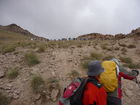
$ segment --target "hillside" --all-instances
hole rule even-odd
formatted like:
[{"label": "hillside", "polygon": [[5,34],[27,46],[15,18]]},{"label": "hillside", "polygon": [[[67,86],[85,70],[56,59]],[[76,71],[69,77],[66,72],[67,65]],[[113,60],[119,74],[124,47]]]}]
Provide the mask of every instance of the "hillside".
[{"label": "hillside", "polygon": [[[81,77],[86,76],[87,67],[87,63],[91,60],[104,60],[109,59],[114,57],[120,59],[122,64],[129,70],[136,69],[140,70],[140,33],[139,29],[134,30],[129,34],[123,37],[119,33],[118,37],[110,35],[104,35],[95,33],[77,37],[78,40],[49,41],[31,40],[26,41],[26,40],[21,41],[20,39],[23,39],[21,33],[16,32],[12,32],[8,33],[4,31],[0,31],[1,35],[6,34],[10,36],[5,39],[0,40],[1,45],[0,52],[0,96],[1,102],[11,105],[58,105],[58,99],[62,93],[65,86],[66,86],[75,78],[79,76]],[[123,105],[140,105],[140,89],[136,83],[132,81],[123,80]],[[11,44],[5,42],[10,39],[11,41],[10,35],[21,36],[17,41]],[[17,38],[12,37],[14,41]],[[140,82],[140,74],[138,78]]]},{"label": "hillside", "polygon": [[19,40],[17,41],[22,40],[32,40],[30,39],[39,40],[43,40],[47,41],[48,39],[41,37],[35,35],[31,33],[27,30],[26,30],[15,24],[9,24],[11,25],[4,26],[0,26],[0,40],[9,40],[13,41],[14,40]]}]

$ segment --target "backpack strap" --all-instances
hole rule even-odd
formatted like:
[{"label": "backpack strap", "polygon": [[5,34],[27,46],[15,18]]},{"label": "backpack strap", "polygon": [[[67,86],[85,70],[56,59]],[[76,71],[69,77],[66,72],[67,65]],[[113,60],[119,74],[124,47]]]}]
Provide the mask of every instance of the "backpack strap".
[{"label": "backpack strap", "polygon": [[97,79],[93,78],[89,78],[88,82],[90,82],[96,86],[96,87],[101,88],[102,86],[103,85],[99,83]]},{"label": "backpack strap", "polygon": [[83,105],[81,99],[82,101],[83,92],[87,83],[89,79],[90,78],[82,78],[82,80],[80,81],[82,81],[79,87],[76,92],[75,92],[73,96],[69,97],[71,98],[69,99],[73,101],[70,101],[70,105]]}]

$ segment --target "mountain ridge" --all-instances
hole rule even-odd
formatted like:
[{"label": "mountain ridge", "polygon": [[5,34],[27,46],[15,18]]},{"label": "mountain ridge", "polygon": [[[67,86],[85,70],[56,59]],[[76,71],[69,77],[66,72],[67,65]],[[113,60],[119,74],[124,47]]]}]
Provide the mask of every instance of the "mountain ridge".
[{"label": "mountain ridge", "polygon": [[0,25],[0,30],[3,30],[12,32],[19,33],[25,36],[27,36],[34,40],[43,40],[47,41],[49,39],[35,35],[28,31],[29,30],[24,29],[16,24],[10,24],[5,26]]}]

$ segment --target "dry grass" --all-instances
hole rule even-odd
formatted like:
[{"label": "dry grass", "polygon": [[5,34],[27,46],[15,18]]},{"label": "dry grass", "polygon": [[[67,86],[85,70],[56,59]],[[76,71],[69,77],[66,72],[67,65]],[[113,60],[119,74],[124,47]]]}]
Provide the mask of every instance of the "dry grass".
[{"label": "dry grass", "polygon": [[13,68],[10,68],[6,74],[9,79],[13,79],[17,77],[19,74],[19,68],[17,67]]},{"label": "dry grass", "polygon": [[132,64],[132,59],[128,57],[120,57],[119,59],[123,62],[128,64]]},{"label": "dry grass", "polygon": [[1,51],[0,52],[3,54],[9,53],[15,51],[16,47],[15,45],[5,45],[1,47]]},{"label": "dry grass", "polygon": [[45,87],[45,83],[41,76],[34,75],[32,78],[31,82],[31,86],[34,93],[42,93]]},{"label": "dry grass", "polygon": [[32,66],[40,63],[40,62],[37,56],[34,52],[30,52],[30,53],[25,54],[25,63],[29,65],[30,66]]}]

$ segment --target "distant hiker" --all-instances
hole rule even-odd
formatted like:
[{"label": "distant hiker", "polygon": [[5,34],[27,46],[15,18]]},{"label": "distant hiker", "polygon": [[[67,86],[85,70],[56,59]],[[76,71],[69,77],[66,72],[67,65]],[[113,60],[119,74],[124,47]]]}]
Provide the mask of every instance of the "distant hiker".
[{"label": "distant hiker", "polygon": [[78,78],[76,79],[65,89],[64,90],[63,96],[61,97],[59,101],[59,105],[107,105],[107,95],[105,90],[103,86],[99,83],[98,79],[100,74],[103,72],[104,72],[104,70],[101,65],[101,62],[99,61],[91,61],[88,66],[88,71],[87,73],[88,77],[86,78]]},{"label": "distant hiker", "polygon": [[125,68],[120,65],[119,60],[118,60],[114,58],[109,61],[103,61],[102,64],[103,69],[104,67],[104,72],[101,74],[99,79],[102,84],[103,84],[108,95],[107,105],[122,105],[121,99],[122,95],[121,84],[121,78],[132,80],[136,78],[136,76],[140,75],[139,74],[139,71],[137,70],[133,70],[130,72],[128,72]]}]

